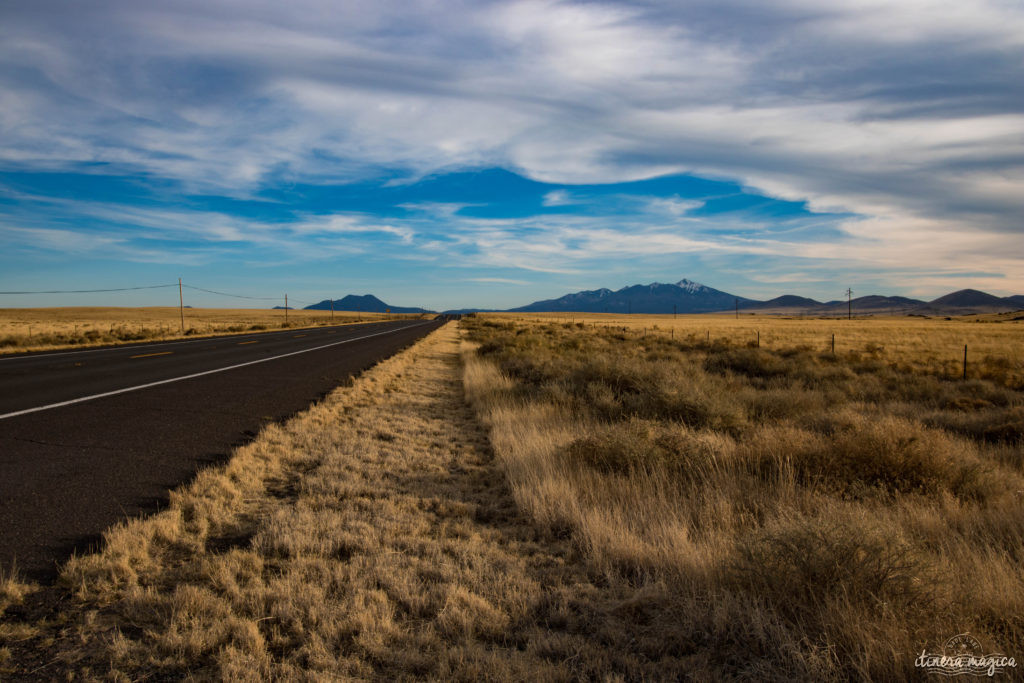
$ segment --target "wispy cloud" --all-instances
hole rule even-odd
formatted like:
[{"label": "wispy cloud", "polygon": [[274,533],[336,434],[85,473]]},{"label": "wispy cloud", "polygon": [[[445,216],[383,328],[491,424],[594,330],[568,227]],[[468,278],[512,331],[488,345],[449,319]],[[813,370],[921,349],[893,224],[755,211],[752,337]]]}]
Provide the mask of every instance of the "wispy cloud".
[{"label": "wispy cloud", "polygon": [[491,283],[519,285],[527,285],[531,284],[531,281],[506,278],[484,277],[478,278],[467,278],[464,280],[468,282]]},{"label": "wispy cloud", "polygon": [[570,196],[568,191],[564,190],[554,190],[544,195],[542,203],[545,207],[558,206],[564,206],[573,204],[574,202]]}]

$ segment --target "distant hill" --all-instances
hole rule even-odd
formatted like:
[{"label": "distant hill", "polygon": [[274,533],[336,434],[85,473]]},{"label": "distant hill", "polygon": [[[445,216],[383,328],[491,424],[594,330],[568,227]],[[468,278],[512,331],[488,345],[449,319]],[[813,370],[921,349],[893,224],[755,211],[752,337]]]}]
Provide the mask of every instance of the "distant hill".
[{"label": "distant hill", "polygon": [[738,297],[741,306],[754,301],[726,293],[689,280],[685,279],[673,284],[653,283],[646,285],[633,285],[614,291],[605,288],[568,294],[557,299],[539,301],[517,308],[509,309],[513,312],[559,312],[660,313],[699,313],[719,311],[733,308]]},{"label": "distant hill", "polygon": [[746,309],[805,308],[818,307],[826,305],[813,299],[808,298],[795,295],[784,295],[765,301],[752,301],[745,305],[741,305],[741,308]]},{"label": "distant hill", "polygon": [[890,296],[870,295],[853,299],[851,303],[857,307],[863,309],[887,308],[900,307],[913,307],[925,303],[924,301],[900,296]]},{"label": "distant hill", "polygon": [[[333,307],[335,311],[351,311],[383,313],[389,311],[393,313],[426,313],[433,312],[422,308],[393,306],[382,301],[374,295],[368,294],[364,295],[348,295],[341,299],[334,300]],[[315,304],[308,306],[303,310],[331,310],[331,300],[327,299]]]},{"label": "distant hill", "polygon": [[1013,308],[1020,305],[1013,300],[1024,297],[1010,297],[1002,298],[976,290],[959,290],[928,302],[927,308],[941,311],[952,312],[962,311],[969,312],[993,312]]},{"label": "distant hill", "polygon": [[919,307],[925,303],[924,301],[900,296],[867,295],[862,297],[854,298],[850,302],[839,300],[827,303],[823,309],[817,312],[825,314],[846,313],[851,307],[854,312],[881,314],[886,313],[899,313],[915,311]]}]

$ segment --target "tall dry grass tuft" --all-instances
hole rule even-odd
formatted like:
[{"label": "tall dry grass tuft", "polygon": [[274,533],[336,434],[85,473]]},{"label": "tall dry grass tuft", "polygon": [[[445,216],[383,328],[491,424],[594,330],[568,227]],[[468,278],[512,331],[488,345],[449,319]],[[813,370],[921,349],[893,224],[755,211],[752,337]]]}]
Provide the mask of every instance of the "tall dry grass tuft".
[{"label": "tall dry grass tuft", "polygon": [[578,325],[522,324],[475,319],[466,321],[474,347],[466,350],[465,379],[469,398],[484,421],[521,507],[550,535],[569,538],[610,585],[631,587],[646,624],[659,628],[669,653],[699,652],[695,675],[709,678],[894,679],[913,675],[916,654],[966,629],[1001,651],[1024,653],[1024,631],[1013,601],[1000,609],[997,595],[1020,595],[1021,579],[1013,569],[1024,555],[1024,474],[1014,422],[1024,403],[1021,393],[984,380],[952,381],[879,361],[880,350],[843,358],[805,348],[776,350],[689,338],[675,340]]}]

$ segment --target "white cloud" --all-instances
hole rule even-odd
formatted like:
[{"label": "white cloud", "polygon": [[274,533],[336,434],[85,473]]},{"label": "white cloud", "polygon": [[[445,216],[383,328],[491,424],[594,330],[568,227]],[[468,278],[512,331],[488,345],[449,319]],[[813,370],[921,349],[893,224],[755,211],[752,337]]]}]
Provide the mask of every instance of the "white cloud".
[{"label": "white cloud", "polygon": [[545,194],[542,203],[546,207],[571,205],[575,203],[567,190],[555,190]]},{"label": "white cloud", "polygon": [[677,217],[685,215],[693,210],[704,206],[705,202],[700,200],[695,200],[681,199],[677,197],[669,197],[667,198],[656,198],[648,200],[648,209],[656,213],[662,213]]}]

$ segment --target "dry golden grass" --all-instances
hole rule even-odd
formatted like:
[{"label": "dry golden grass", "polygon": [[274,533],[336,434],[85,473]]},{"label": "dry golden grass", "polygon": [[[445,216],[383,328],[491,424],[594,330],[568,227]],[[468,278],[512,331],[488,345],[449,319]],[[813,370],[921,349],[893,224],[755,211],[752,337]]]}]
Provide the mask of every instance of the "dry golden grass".
[{"label": "dry golden grass", "polygon": [[175,307],[120,308],[84,307],[55,308],[0,309],[0,354],[17,352],[171,339],[195,335],[208,336],[297,327],[307,327],[419,316],[335,311],[333,318],[329,311],[289,310],[286,322],[284,310],[248,309],[184,309],[185,336],[181,332],[180,310]]},{"label": "dry golden grass", "polygon": [[167,511],[108,530],[103,551],[70,560],[48,611],[30,610],[41,591],[4,578],[0,597],[33,617],[0,618],[0,675],[31,678],[298,680],[350,679],[511,680],[737,680],[894,680],[915,676],[914,657],[965,630],[1008,655],[1024,653],[1024,395],[986,380],[951,381],[886,362],[870,354],[838,355],[796,347],[780,350],[563,325],[497,324],[472,319],[464,322],[470,342],[450,324],[283,425],[270,426],[231,459],[173,494]]},{"label": "dry golden grass", "polygon": [[915,656],[966,630],[993,648],[1019,656],[1024,648],[1024,578],[1018,570],[1024,554],[1024,394],[986,381],[955,382],[910,372],[872,358],[844,358],[803,350],[778,351],[631,334],[573,325],[513,324],[469,320],[478,350],[466,359],[466,391],[484,419],[519,506],[550,534],[570,538],[611,586],[636,586],[647,623],[660,624],[667,653],[694,652],[689,674],[700,679],[747,677],[775,680],[897,680],[915,676]]},{"label": "dry golden grass", "polygon": [[663,626],[653,627],[643,615],[652,605],[648,596],[626,586],[607,586],[603,574],[590,572],[568,540],[539,532],[531,519],[521,514],[463,393],[457,332],[450,324],[284,425],[268,427],[253,443],[238,450],[228,465],[203,472],[192,485],[173,494],[168,510],[147,519],[131,521],[107,532],[103,552],[72,559],[62,572],[66,601],[30,641],[10,645],[12,654],[0,670],[50,679],[62,674],[118,680],[186,678],[232,680],[430,679],[435,680],[552,680],[679,677],[688,669],[690,655],[662,641]]},{"label": "dry golden grass", "polygon": [[625,328],[633,333],[743,345],[759,343],[765,349],[806,348],[815,351],[830,351],[834,334],[836,354],[868,356],[911,370],[960,377],[965,343],[969,353],[969,376],[985,378],[1024,389],[1024,314],[1009,315],[963,316],[958,318],[895,316],[855,317],[851,320],[743,314],[738,317],[722,314],[684,315],[621,315],[589,313],[528,314],[480,314],[481,318],[498,321],[541,323],[583,323],[588,326]]}]

